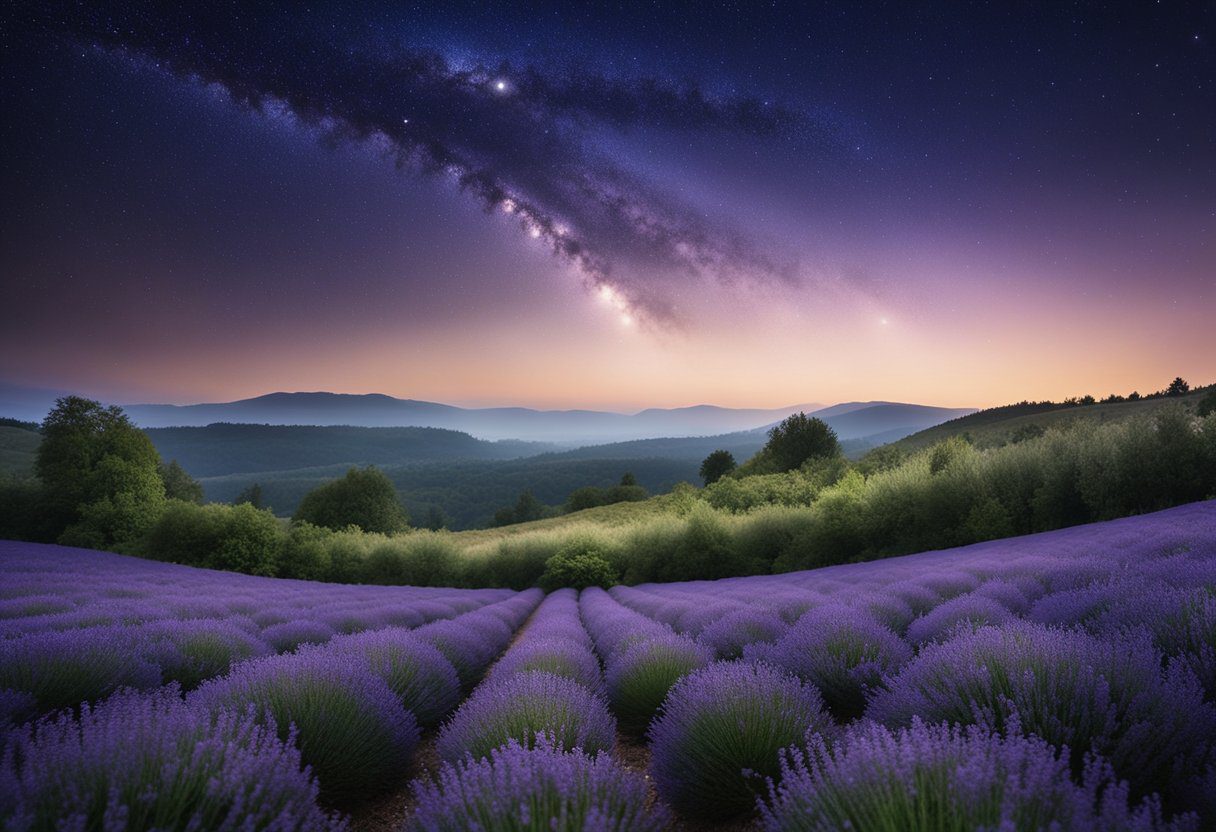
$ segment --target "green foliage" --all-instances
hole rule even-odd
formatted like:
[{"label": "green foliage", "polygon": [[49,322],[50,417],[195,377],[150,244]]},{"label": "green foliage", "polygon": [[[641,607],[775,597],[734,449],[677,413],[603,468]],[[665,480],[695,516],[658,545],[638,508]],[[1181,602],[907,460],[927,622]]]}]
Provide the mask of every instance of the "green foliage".
[{"label": "green foliage", "polygon": [[457,583],[459,551],[450,541],[450,536],[436,533],[417,532],[406,536],[397,536],[385,539],[370,550],[363,563],[362,582],[377,584],[421,586],[448,586]]},{"label": "green foliage", "polygon": [[1206,417],[1216,412],[1216,387],[1212,387],[1199,401],[1197,407],[1197,415],[1201,417]]},{"label": "green foliage", "polygon": [[610,587],[617,582],[617,573],[607,558],[605,548],[596,540],[589,538],[576,538],[564,546],[554,555],[546,561],[544,573],[540,576],[539,585],[548,592],[564,587],[570,587],[581,590],[591,586]]},{"label": "green foliage", "polygon": [[173,499],[141,539],[139,550],[145,556],[178,563],[270,576],[281,575],[280,563],[290,539],[279,520],[268,511],[245,504],[234,506],[219,504],[198,505]]},{"label": "green foliage", "polygon": [[736,460],[730,451],[720,449],[712,452],[703,460],[699,470],[699,475],[706,486],[712,485],[737,468]]},{"label": "green foliage", "polygon": [[903,463],[908,455],[906,451],[894,444],[887,444],[867,452],[856,464],[854,468],[867,478],[874,474],[893,469]]},{"label": "green foliage", "polygon": [[166,499],[176,499],[201,504],[204,499],[204,493],[201,485],[184,470],[177,461],[173,460],[167,465],[162,463],[159,470],[164,487]]},{"label": "green foliage", "polygon": [[398,499],[393,484],[384,473],[371,466],[364,469],[352,468],[342,477],[315,489],[304,498],[293,519],[336,530],[353,525],[365,531],[387,534],[407,530],[408,518]]},{"label": "green foliage", "polygon": [[100,403],[75,396],[60,398],[43,423],[43,439],[37,451],[36,471],[41,481],[46,508],[63,530],[61,540],[65,543],[100,548],[121,547],[131,543],[153,523],[165,499],[159,468],[160,459],[151,441],[116,407],[104,407]]},{"label": "green foliage", "polygon": [[769,439],[763,451],[778,471],[790,471],[801,467],[806,461],[817,458],[837,456],[841,453],[839,442],[834,430],[823,421],[800,412],[788,417],[769,431]]},{"label": "green foliage", "polygon": [[233,505],[249,504],[256,508],[269,508],[264,501],[262,488],[260,484],[255,482],[244,489],[231,501]]}]

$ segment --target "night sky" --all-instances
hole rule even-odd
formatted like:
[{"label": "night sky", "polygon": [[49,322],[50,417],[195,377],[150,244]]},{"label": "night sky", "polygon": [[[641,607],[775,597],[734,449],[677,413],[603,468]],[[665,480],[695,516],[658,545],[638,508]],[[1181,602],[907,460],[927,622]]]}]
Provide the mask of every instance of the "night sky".
[{"label": "night sky", "polygon": [[151,4],[37,4],[0,13],[0,279],[0,380],[127,401],[222,401],[278,390],[373,392],[456,403],[631,408],[706,403],[741,406],[879,399],[966,406],[1160,388],[1179,373],[1194,383],[1216,382],[1216,3],[764,4],[417,4],[358,3],[292,8],[271,3],[210,3],[150,12]]}]

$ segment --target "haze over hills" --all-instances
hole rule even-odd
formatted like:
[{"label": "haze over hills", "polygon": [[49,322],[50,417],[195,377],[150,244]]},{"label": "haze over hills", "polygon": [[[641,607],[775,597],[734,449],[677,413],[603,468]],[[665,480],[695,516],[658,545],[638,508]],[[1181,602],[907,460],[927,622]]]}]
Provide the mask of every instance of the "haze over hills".
[{"label": "haze over hills", "polygon": [[743,430],[784,418],[793,412],[815,410],[816,404],[798,404],[776,409],[737,409],[706,405],[669,409],[654,408],[631,414],[589,410],[542,410],[520,407],[464,408],[440,403],[396,398],[382,394],[286,393],[281,392],[233,402],[186,405],[137,404],[124,407],[133,420],[142,427],[199,426],[220,422],[279,424],[340,425],[371,427],[431,427],[462,431],[486,440],[514,439],[548,441],[581,444],[667,436],[707,435]]}]

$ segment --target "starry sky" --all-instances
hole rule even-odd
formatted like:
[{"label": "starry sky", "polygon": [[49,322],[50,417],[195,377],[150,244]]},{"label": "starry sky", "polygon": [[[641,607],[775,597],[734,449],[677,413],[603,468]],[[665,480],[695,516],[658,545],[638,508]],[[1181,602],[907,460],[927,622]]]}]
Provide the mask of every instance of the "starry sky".
[{"label": "starry sky", "polygon": [[1160,388],[1179,373],[1194,383],[1216,382],[1216,3],[803,3],[585,4],[201,3],[154,10],[152,4],[50,2],[0,11],[0,278],[0,380],[126,401],[215,402],[286,389],[374,392],[460,404],[627,409],[705,403],[743,407],[879,399],[959,406]]}]

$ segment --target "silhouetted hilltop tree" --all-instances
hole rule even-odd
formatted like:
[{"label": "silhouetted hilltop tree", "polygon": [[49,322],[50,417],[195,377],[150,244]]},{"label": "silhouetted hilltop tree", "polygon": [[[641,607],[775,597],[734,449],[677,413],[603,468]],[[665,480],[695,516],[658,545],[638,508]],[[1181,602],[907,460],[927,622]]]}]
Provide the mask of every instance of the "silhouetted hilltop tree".
[{"label": "silhouetted hilltop tree", "polygon": [[1173,397],[1184,395],[1190,391],[1190,386],[1185,380],[1180,377],[1176,377],[1168,386],[1165,391],[1165,395]]},{"label": "silhouetted hilltop tree", "polygon": [[293,518],[296,522],[307,522],[314,525],[337,530],[353,525],[365,531],[389,534],[406,530],[409,526],[407,513],[399,501],[393,484],[385,474],[375,467],[352,468],[342,477],[318,487],[305,496]]},{"label": "silhouetted hilltop tree", "polygon": [[727,450],[720,449],[712,452],[703,460],[698,473],[707,487],[737,468],[737,463],[732,453]]},{"label": "silhouetted hilltop tree", "polygon": [[778,472],[790,471],[800,468],[807,460],[838,456],[842,451],[835,431],[821,419],[809,417],[802,411],[788,417],[769,431],[767,443],[760,453],[767,457]]}]

